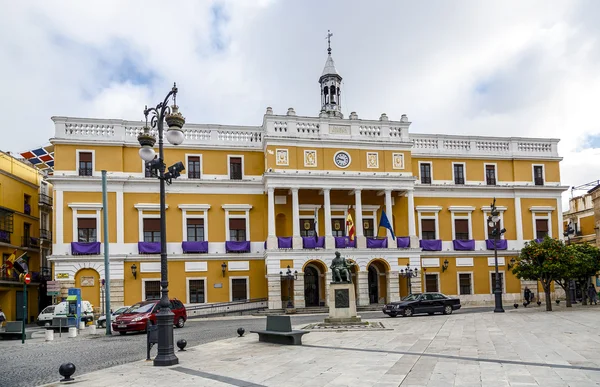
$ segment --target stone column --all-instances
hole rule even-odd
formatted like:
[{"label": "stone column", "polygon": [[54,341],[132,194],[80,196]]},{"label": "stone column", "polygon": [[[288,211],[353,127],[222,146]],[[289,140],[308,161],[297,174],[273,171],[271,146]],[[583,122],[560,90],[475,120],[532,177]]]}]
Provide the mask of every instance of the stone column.
[{"label": "stone column", "polygon": [[269,250],[278,248],[277,247],[276,226],[275,211],[274,188],[268,188],[268,227],[267,248]]},{"label": "stone column", "polygon": [[422,274],[420,269],[419,271],[419,275],[416,277],[412,277],[410,278],[411,286],[411,293],[420,293],[423,291],[422,286]]},{"label": "stone column", "polygon": [[[114,311],[119,307],[124,306],[124,279],[110,279],[110,294],[111,307]],[[102,307],[101,305],[93,305],[96,306]]]},{"label": "stone column", "polygon": [[523,230],[522,219],[521,202],[520,197],[516,197],[514,198],[515,204],[515,209],[516,231],[516,236],[517,240],[521,243],[523,243]]},{"label": "stone column", "polygon": [[302,239],[300,235],[299,212],[299,203],[298,194],[299,188],[291,188],[292,196],[292,203],[293,225],[293,249],[302,249]]},{"label": "stone column", "polygon": [[[392,205],[391,190],[387,189],[385,191],[385,202],[386,208],[385,212],[391,226],[394,228],[393,214]],[[388,246],[388,248],[391,248],[396,249],[396,243],[392,238],[391,234],[392,235],[390,230],[387,230]]]},{"label": "stone column", "polygon": [[414,190],[407,190],[408,208],[408,226],[410,241],[410,248],[419,248],[419,239],[416,233],[415,213],[414,202]]},{"label": "stone column", "polygon": [[281,297],[282,299],[281,286],[281,278],[279,274],[267,274],[268,288],[268,309],[282,309],[282,304]]},{"label": "stone column", "polygon": [[391,302],[400,301],[399,282],[399,273],[396,271],[388,271],[387,274],[387,303]]},{"label": "stone column", "polygon": [[368,271],[358,271],[357,273],[358,289],[358,293],[357,298],[359,306],[367,306],[370,304],[369,301],[368,277]]},{"label": "stone column", "polygon": [[305,308],[304,277],[304,273],[298,273],[298,277],[295,281],[294,279],[293,298],[295,308]]},{"label": "stone column", "polygon": [[331,271],[327,271],[325,274],[325,305],[328,306],[329,306],[328,301],[329,296],[328,298],[330,284],[332,280],[332,276]]},{"label": "stone column", "polygon": [[330,191],[330,189],[323,188],[324,202],[324,211],[325,233],[325,246],[327,249],[331,249],[335,248],[335,244],[334,239],[332,235],[331,214]]},{"label": "stone column", "polygon": [[363,234],[362,201],[362,194],[361,196],[362,191],[358,189],[354,190],[355,198],[355,224],[356,234],[357,248],[366,248],[366,239]]}]

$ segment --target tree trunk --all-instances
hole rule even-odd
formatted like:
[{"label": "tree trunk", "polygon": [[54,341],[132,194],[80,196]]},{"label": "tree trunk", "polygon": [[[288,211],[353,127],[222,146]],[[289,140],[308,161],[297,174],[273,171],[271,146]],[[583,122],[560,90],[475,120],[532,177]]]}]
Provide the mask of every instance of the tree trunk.
[{"label": "tree trunk", "polygon": [[542,287],[544,291],[545,295],[546,309],[546,311],[552,311],[552,304],[550,292],[550,286],[551,282],[546,283],[542,281]]},{"label": "tree trunk", "polygon": [[564,282],[562,281],[555,281],[555,283],[561,286],[565,293],[565,297],[566,307],[572,307],[571,295],[569,289],[569,282],[568,280]]}]

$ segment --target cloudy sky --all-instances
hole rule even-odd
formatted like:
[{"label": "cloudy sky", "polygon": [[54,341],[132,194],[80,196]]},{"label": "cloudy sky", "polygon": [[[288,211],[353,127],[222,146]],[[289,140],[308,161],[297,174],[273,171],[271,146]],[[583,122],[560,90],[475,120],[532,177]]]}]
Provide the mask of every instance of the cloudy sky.
[{"label": "cloudy sky", "polygon": [[18,152],[46,144],[53,133],[52,115],[141,119],[144,105],[159,102],[176,80],[180,90],[178,102],[188,122],[260,125],[266,106],[272,106],[276,113],[284,114],[288,107],[294,107],[298,115],[318,115],[320,100],[317,81],[326,58],[326,33],[331,28],[333,56],[344,81],[343,105],[345,114],[355,110],[361,118],[378,118],[383,111],[393,120],[407,113],[414,132],[518,136],[560,137],[563,184],[578,185],[600,178],[600,122],[596,117],[600,102],[600,1],[323,1],[315,0],[293,1],[260,0],[159,2],[155,1],[1,1],[4,11],[0,19],[0,75],[3,133],[0,150]]}]

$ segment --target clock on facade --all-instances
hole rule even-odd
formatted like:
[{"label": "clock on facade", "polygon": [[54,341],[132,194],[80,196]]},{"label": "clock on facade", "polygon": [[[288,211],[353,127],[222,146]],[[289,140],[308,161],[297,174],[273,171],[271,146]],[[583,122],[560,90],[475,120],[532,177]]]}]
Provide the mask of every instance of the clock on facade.
[{"label": "clock on facade", "polygon": [[349,154],[347,152],[343,151],[339,151],[335,153],[334,158],[334,164],[340,168],[345,168],[349,166],[351,162],[351,158]]}]

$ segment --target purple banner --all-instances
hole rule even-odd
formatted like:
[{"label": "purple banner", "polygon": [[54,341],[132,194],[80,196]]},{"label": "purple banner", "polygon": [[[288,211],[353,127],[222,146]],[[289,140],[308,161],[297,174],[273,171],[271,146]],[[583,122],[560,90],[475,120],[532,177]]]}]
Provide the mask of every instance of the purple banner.
[{"label": "purple banner", "polygon": [[281,249],[292,249],[293,247],[293,238],[291,237],[277,237],[278,243],[278,248]]},{"label": "purple banner", "polygon": [[225,242],[226,252],[235,252],[239,253],[250,252],[251,246],[250,241],[227,241]]},{"label": "purple banner", "polygon": [[31,212],[31,208],[30,204],[24,204],[24,213],[29,215]]},{"label": "purple banner", "polygon": [[461,251],[470,251],[475,250],[475,240],[453,240],[453,244],[454,250]]},{"label": "purple banner", "polygon": [[30,237],[30,244],[33,246],[38,246],[39,240],[39,239],[34,237]]},{"label": "purple banner", "polygon": [[208,241],[183,241],[182,243],[182,247],[183,253],[208,253]]},{"label": "purple banner", "polygon": [[354,248],[356,245],[356,241],[351,241],[349,237],[334,237],[335,239],[335,248]]},{"label": "purple banner", "polygon": [[535,242],[539,244],[541,244],[543,241],[543,239],[537,238],[539,239],[535,239]]},{"label": "purple banner", "polygon": [[303,248],[305,249],[309,249],[324,248],[325,246],[325,236],[314,238],[316,237],[302,237],[303,243]]},{"label": "purple banner", "polygon": [[[497,241],[496,248],[498,250],[507,250],[507,240],[501,239]],[[489,250],[494,250],[494,239],[487,239],[486,242],[486,248]]]},{"label": "purple banner", "polygon": [[398,237],[396,239],[398,249],[399,248],[410,248],[410,237]]},{"label": "purple banner", "polygon": [[420,240],[420,247],[425,251],[441,251],[442,249],[442,241],[440,240]]},{"label": "purple banner", "polygon": [[100,246],[101,246],[100,242],[89,242],[85,243],[77,242],[71,242],[72,255],[95,255],[100,254]]},{"label": "purple banner", "polygon": [[160,254],[161,252],[161,247],[160,242],[138,242],[138,250],[140,254]]},{"label": "purple banner", "polygon": [[388,242],[387,238],[380,239],[376,238],[367,237],[366,240],[366,247],[369,248],[387,248],[388,246]]},{"label": "purple banner", "polygon": [[4,231],[0,231],[0,242],[3,242],[10,243],[10,235],[9,233]]}]

